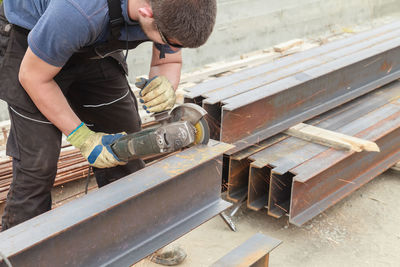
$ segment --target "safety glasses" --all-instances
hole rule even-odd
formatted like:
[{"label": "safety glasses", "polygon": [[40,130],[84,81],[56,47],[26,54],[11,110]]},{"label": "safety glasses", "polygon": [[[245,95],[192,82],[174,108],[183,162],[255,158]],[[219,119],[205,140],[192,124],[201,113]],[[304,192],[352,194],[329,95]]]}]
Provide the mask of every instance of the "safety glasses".
[{"label": "safety glasses", "polygon": [[171,43],[160,30],[156,23],[155,22],[155,26],[160,35],[161,38],[164,43],[169,45],[170,46],[174,48],[183,48],[183,46],[179,44]]}]

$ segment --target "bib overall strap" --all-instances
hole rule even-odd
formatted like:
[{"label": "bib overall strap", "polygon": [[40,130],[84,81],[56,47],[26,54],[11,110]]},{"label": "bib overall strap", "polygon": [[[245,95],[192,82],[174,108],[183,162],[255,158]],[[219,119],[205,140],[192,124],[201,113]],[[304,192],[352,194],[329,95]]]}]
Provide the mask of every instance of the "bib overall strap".
[{"label": "bib overall strap", "polygon": [[121,4],[120,0],[107,0],[109,11],[109,17],[110,33],[108,39],[108,41],[112,41],[119,40],[119,39],[121,35],[121,28],[124,24],[124,19],[122,15],[122,11]]}]

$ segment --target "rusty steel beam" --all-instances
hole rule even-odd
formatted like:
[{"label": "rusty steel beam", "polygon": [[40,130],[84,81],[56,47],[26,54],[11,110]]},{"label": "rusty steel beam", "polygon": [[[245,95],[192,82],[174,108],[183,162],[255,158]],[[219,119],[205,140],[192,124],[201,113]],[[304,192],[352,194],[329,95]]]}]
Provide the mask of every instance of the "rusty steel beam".
[{"label": "rusty steel beam", "polygon": [[[371,50],[373,46],[379,45],[387,41],[390,41],[400,35],[400,30],[390,31],[384,34],[371,39],[367,39],[363,42],[356,42],[350,46],[342,47],[336,50],[332,50],[326,49],[326,53],[314,53],[314,55],[308,58],[282,68],[276,67],[274,63],[271,64],[271,70],[266,70],[263,74],[251,79],[248,79],[235,84],[232,84],[227,87],[221,88],[210,93],[203,95],[205,98],[203,101],[203,108],[209,113],[208,121],[213,123],[211,130],[212,137],[219,141],[224,130],[220,128],[221,122],[222,111],[224,104],[229,104],[230,98],[247,92],[251,94],[251,91],[286,78],[293,77],[300,75],[306,71],[315,68],[322,67],[329,62],[346,57],[352,56],[355,53],[366,49]],[[244,119],[251,119],[248,115]]]},{"label": "rusty steel beam", "polygon": [[[236,148],[228,153],[231,154],[281,131],[292,126],[301,120],[305,120],[327,110],[320,107],[316,110],[314,101],[329,102],[336,97],[333,101],[340,101],[332,104],[331,108],[355,97],[354,93],[359,95],[372,89],[365,88],[357,91],[353,87],[350,94],[342,88],[335,90],[323,88],[330,91],[324,94],[312,90],[315,95],[307,96],[313,98],[300,107],[285,107],[293,112],[288,118],[283,115],[289,113],[281,107],[275,107],[274,102],[280,102],[275,105],[281,105],[282,100],[277,96],[272,98],[271,102],[266,101],[265,106],[261,104],[257,106],[257,111],[268,106],[268,110],[264,109],[269,118],[263,120],[251,113],[256,109],[235,112],[231,111],[247,101],[249,105],[260,100],[261,96],[269,91],[273,94],[285,95],[285,101],[293,94],[285,91],[295,90],[297,85],[304,83],[309,86],[308,80],[324,75],[318,72],[319,68],[325,69],[328,73],[334,69],[337,61],[341,64],[345,57],[352,59],[354,55],[360,55],[364,49],[364,56],[359,61],[368,58],[368,55],[373,55],[377,47],[381,48],[386,43],[392,43],[398,41],[400,23],[396,22],[388,25],[319,47],[278,60],[274,62],[245,70],[238,73],[200,84],[191,89],[185,97],[185,102],[195,102],[208,111],[207,119],[210,126],[212,138],[235,144]],[[337,99],[338,91],[342,89],[349,94],[345,96],[348,100]],[[307,116],[305,109],[307,104],[313,109],[314,115]],[[298,114],[299,108],[304,117],[296,121],[293,114]],[[385,81],[381,81],[378,86],[397,78],[386,77]],[[349,82],[344,81],[344,85],[350,86]],[[331,62],[331,66],[326,69],[326,65]],[[289,105],[295,106],[297,102],[293,102]],[[368,84],[374,88],[378,87],[373,84]],[[301,88],[302,92],[307,89]]]},{"label": "rusty steel beam", "polygon": [[250,156],[286,138],[286,136],[282,134],[279,134],[273,137],[262,141],[257,144],[252,146],[237,153],[233,155],[229,156],[228,175],[227,198],[230,200],[236,202],[243,198],[247,194],[248,188],[250,162],[248,159]]},{"label": "rusty steel beam", "polygon": [[289,77],[223,101],[227,104],[222,108],[221,133],[221,141],[233,144],[237,147],[229,152],[232,154],[257,142],[280,132],[296,124],[304,121],[382,86],[400,77],[400,38],[396,37],[390,42],[375,46],[372,48],[355,53],[350,56],[335,60],[316,68],[305,71],[293,77]]},{"label": "rusty steel beam", "polygon": [[396,30],[385,32],[385,34],[378,35],[373,38],[363,40],[362,42],[358,42],[353,39],[354,37],[348,39],[354,42],[350,45],[346,46],[340,46],[335,49],[327,49],[326,47],[313,49],[309,50],[314,53],[308,58],[305,58],[290,65],[285,66],[282,68],[277,67],[275,63],[271,63],[270,66],[271,70],[265,72],[257,77],[243,81],[239,83],[229,85],[228,87],[213,91],[202,95],[205,99],[202,104],[213,105],[220,102],[224,103],[224,100],[243,93],[247,92],[275,81],[299,74],[309,69],[315,68],[327,63],[344,57],[353,55],[355,52],[359,52],[363,50],[370,49],[374,46],[390,41],[399,36],[400,32],[400,28]]},{"label": "rusty steel beam", "polygon": [[268,203],[268,198],[264,197],[267,196],[270,188],[270,180],[271,170],[268,166],[264,166],[260,168],[256,168],[253,163],[249,171],[249,177],[251,177],[248,182],[248,189],[247,208],[257,211],[267,207]]},{"label": "rusty steel beam", "polygon": [[269,264],[269,253],[283,242],[281,241],[264,235],[259,233],[257,233],[249,239],[216,262],[211,265],[211,267],[243,267],[247,266],[258,267],[267,267]]},{"label": "rusty steel beam", "polygon": [[[379,121],[355,135],[357,137],[373,141],[377,143],[381,150],[379,153],[363,152],[359,153],[353,152],[339,151],[330,149],[322,153],[303,164],[291,170],[292,173],[296,174],[293,179],[290,213],[289,214],[290,222],[296,225],[301,225],[334,204],[383,172],[388,169],[400,160],[400,102],[399,100],[394,103],[384,107],[378,111],[374,115],[379,118]],[[367,123],[374,118],[369,117],[370,120],[364,120],[363,123]],[[386,115],[383,119],[378,115]]]},{"label": "rusty steel beam", "polygon": [[232,200],[230,201],[236,202],[240,200],[247,192],[248,183],[248,179],[250,163],[247,158],[242,159],[238,160],[230,156],[229,161],[229,171],[228,175],[227,194],[227,199]]},{"label": "rusty steel beam", "polygon": [[220,140],[221,136],[221,125],[222,107],[227,99],[234,96],[266,85],[278,80],[299,74],[311,68],[316,67],[328,62],[370,47],[383,42],[399,35],[400,23],[393,23],[376,29],[358,34],[349,38],[335,41],[331,43],[283,58],[267,64],[245,70],[225,77],[221,77],[215,80],[202,83],[190,89],[185,96],[185,102],[191,102],[200,105],[208,112],[207,119],[209,123],[211,132],[211,139]]},{"label": "rusty steel beam", "polygon": [[[249,177],[241,176],[236,178],[242,181],[235,181],[238,186],[235,188],[236,192],[240,192],[248,188],[248,200],[247,204],[250,209],[259,210],[268,207],[268,214],[274,217],[280,217],[289,212],[290,200],[290,193],[293,175],[289,173],[291,169],[303,163],[322,152],[327,150],[327,147],[284,135],[280,134],[281,138],[277,139],[278,142],[271,142],[270,146],[248,156],[247,161],[250,164]],[[388,103],[400,94],[400,86],[398,81],[379,90],[368,94],[331,111],[327,112],[308,121],[305,123],[334,131],[346,125],[359,118],[360,114],[366,114]],[[276,137],[267,139],[272,141]]]},{"label": "rusty steel beam", "polygon": [[284,215],[289,213],[291,196],[291,191],[293,178],[293,174],[288,172],[282,175],[278,174],[275,172],[271,171],[271,177],[270,184],[271,182],[270,190],[268,196],[268,215],[276,218],[280,218]]},{"label": "rusty steel beam", "polygon": [[234,74],[228,76],[220,77],[217,79],[201,83],[191,88],[185,89],[189,92],[185,96],[185,102],[195,102],[201,106],[203,99],[215,97],[229,92],[224,89],[247,82],[260,76],[277,72],[279,70],[283,70],[325,54],[365,42],[372,40],[400,29],[400,22],[395,22],[372,30],[356,34],[350,38],[340,39],[318,47],[275,60],[273,63],[268,63],[258,66],[240,71]]},{"label": "rusty steel beam", "polygon": [[[328,129],[370,140],[375,141],[381,146],[381,153],[366,152],[356,153],[336,150],[292,137],[287,138],[265,149],[250,156],[248,160],[253,161],[250,166],[248,207],[257,210],[267,206],[269,216],[280,217],[286,214],[290,215],[290,221],[299,226],[321,212],[363,184],[388,168],[398,160],[400,155],[400,144],[399,140],[400,122],[400,82],[395,82],[313,119],[309,123]],[[256,187],[256,183],[261,183]]]},{"label": "rusty steel beam", "polygon": [[[233,146],[211,141],[208,146],[200,145],[176,154],[87,195],[0,233],[0,252],[15,266],[129,266],[183,235],[223,211],[232,205],[220,199],[221,182],[222,154]],[[4,262],[0,260],[0,266],[6,266]]]},{"label": "rusty steel beam", "polygon": [[[345,126],[360,118],[361,115],[369,113],[389,103],[398,97],[400,93],[400,83],[396,81],[388,85],[368,94],[314,118],[305,123],[333,131],[336,131],[340,128]],[[263,163],[273,166],[273,172],[281,175],[298,165],[308,160],[327,149],[327,147],[309,142],[293,137],[288,136],[272,147],[260,151],[249,156],[251,161],[260,161],[261,167],[265,166]]]}]

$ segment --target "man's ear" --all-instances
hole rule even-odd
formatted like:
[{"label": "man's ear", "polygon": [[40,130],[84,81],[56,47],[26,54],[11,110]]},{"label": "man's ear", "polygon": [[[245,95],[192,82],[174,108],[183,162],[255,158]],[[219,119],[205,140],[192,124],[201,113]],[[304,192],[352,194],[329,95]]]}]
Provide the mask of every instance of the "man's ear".
[{"label": "man's ear", "polygon": [[150,6],[145,6],[147,7],[142,7],[138,9],[139,14],[144,17],[153,18],[153,12]]}]

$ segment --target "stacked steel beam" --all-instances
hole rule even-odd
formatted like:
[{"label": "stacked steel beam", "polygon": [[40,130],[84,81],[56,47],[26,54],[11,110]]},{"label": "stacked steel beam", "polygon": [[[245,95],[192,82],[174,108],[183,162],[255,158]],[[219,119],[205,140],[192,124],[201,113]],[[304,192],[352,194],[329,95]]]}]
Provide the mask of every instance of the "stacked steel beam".
[{"label": "stacked steel beam", "polygon": [[[396,82],[390,85],[344,105],[307,122],[319,127],[373,141],[379,145],[381,152],[362,152],[342,151],[301,140],[297,138],[281,135],[260,144],[259,151],[254,153],[255,148],[245,150],[239,155],[232,156],[230,165],[228,195],[230,199],[235,200],[248,193],[247,206],[254,210],[268,209],[268,214],[274,217],[280,217],[286,214],[290,216],[290,222],[301,225],[390,167],[400,159],[400,83]],[[244,158],[246,151],[248,157]]]},{"label": "stacked steel beam", "polygon": [[212,138],[233,144],[237,147],[229,153],[237,152],[279,132],[322,113],[382,86],[393,80],[400,78],[400,22],[344,39],[266,64],[201,84],[192,88],[185,97],[185,102],[193,102],[203,106],[209,113],[209,123],[212,128]]},{"label": "stacked steel beam", "polygon": [[[192,88],[185,97],[185,102],[193,102],[203,106],[209,113],[208,121],[212,128],[212,135],[215,139],[236,145],[236,147],[225,154],[229,159],[228,172],[228,197],[237,202],[247,196],[248,207],[257,210],[267,208],[270,215],[278,217],[288,213],[291,222],[298,225],[302,224],[400,160],[400,129],[398,107],[399,85],[396,84],[367,96],[362,96],[400,78],[400,23],[394,23],[369,31],[257,67],[249,69],[204,83]],[[292,126],[310,119],[309,123],[322,127],[373,141],[381,147],[381,153],[364,152],[358,153],[339,151],[283,135],[281,132]],[[355,99],[356,102],[334,109]]]}]

